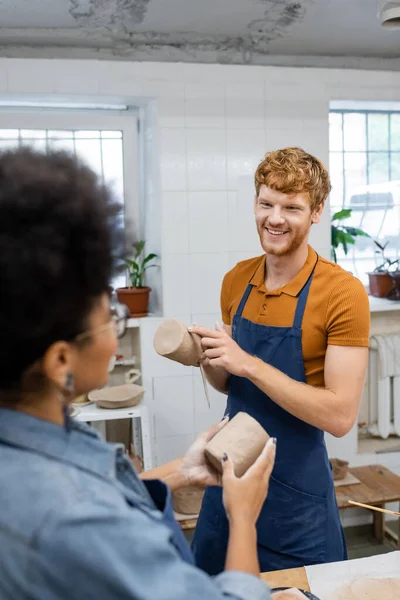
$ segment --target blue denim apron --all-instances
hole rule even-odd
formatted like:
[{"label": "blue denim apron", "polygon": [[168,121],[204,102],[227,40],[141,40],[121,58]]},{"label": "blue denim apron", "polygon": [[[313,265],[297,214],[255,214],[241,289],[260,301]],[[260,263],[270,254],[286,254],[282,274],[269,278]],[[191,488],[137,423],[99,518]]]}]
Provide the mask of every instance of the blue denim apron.
[{"label": "blue denim apron", "polygon": [[184,561],[190,564],[194,565],[194,559],[188,543],[184,535],[180,526],[175,519],[173,509],[171,497],[171,492],[168,486],[159,480],[142,480],[156,507],[161,511],[163,516],[162,523],[170,529],[172,534],[171,539],[172,543]]},{"label": "blue denim apron", "polygon": [[[292,415],[277,404],[246,378],[230,375],[226,413],[232,417],[240,411],[246,412],[255,418],[270,435],[277,438],[277,450],[275,466],[270,481],[268,496],[257,523],[258,554],[261,571],[269,571],[347,559],[346,548],[336,500],[332,474],[324,440],[324,432]],[[302,348],[302,321],[315,266],[299,295],[294,320],[293,327],[278,327],[261,325],[242,317],[242,312],[253,287],[249,282],[233,320],[232,337],[244,351],[259,358],[299,382],[306,382]],[[217,487],[211,487],[206,490],[192,545],[196,564],[211,575],[221,572],[224,568],[229,528],[222,502],[222,489]]]}]

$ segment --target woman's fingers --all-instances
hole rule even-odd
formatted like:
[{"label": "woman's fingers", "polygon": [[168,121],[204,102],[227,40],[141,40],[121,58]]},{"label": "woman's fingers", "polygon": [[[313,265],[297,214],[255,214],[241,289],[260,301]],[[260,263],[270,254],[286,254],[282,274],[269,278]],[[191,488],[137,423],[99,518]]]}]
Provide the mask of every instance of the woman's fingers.
[{"label": "woman's fingers", "polygon": [[246,471],[245,477],[255,475],[260,477],[264,477],[269,480],[269,478],[272,472],[274,464],[276,452],[276,438],[269,438],[263,450],[257,459],[251,467]]},{"label": "woman's fingers", "polygon": [[229,479],[235,478],[234,470],[234,466],[232,460],[225,454],[224,453],[222,460],[222,470],[223,468],[222,478],[223,482]]}]

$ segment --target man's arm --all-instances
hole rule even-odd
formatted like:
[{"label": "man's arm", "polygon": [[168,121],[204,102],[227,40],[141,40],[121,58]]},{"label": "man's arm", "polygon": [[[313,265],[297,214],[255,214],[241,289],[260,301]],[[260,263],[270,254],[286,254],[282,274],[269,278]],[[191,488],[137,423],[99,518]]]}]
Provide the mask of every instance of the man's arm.
[{"label": "man's arm", "polygon": [[192,331],[201,335],[203,347],[207,348],[205,355],[209,360],[212,367],[222,367],[230,373],[250,380],[280,406],[295,416],[312,425],[330,433],[336,437],[341,437],[350,431],[356,419],[365,379],[368,360],[368,348],[349,346],[328,345],[325,361],[325,388],[317,388],[294,380],[258,358],[250,355],[241,349],[226,332],[219,332],[195,326]]},{"label": "man's arm", "polygon": [[252,357],[246,362],[245,375],[251,381],[280,406],[296,417],[337,437],[342,437],[350,431],[356,420],[365,380],[368,361],[368,348],[363,347],[337,346],[330,345],[327,349],[324,369],[325,377],[325,388],[318,388],[295,381],[276,369],[257,358]]}]

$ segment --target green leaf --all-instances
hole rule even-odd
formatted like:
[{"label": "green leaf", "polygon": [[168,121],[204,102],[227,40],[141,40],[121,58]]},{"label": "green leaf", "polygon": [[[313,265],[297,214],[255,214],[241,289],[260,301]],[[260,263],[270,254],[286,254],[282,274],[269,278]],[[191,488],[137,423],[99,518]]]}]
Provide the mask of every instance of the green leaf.
[{"label": "green leaf", "polygon": [[352,213],[352,209],[342,209],[334,214],[331,218],[331,221],[338,221],[349,218],[350,217]]},{"label": "green leaf", "polygon": [[128,266],[128,268],[133,270],[134,271],[138,272],[140,270],[137,262],[131,259],[127,259],[126,262]]},{"label": "green leaf", "polygon": [[157,255],[153,253],[151,253],[144,259],[142,264],[142,268],[150,261],[158,257],[157,256]]},{"label": "green leaf", "polygon": [[388,243],[388,241],[382,246],[380,243],[375,240],[374,241],[375,245],[383,252],[385,249]]},{"label": "green leaf", "polygon": [[345,255],[347,255],[348,251],[348,244],[353,244],[355,243],[355,239],[349,234],[345,231],[341,229],[338,229],[337,233],[337,237],[338,245],[342,245]]},{"label": "green leaf", "polygon": [[344,228],[347,232],[353,236],[358,236],[371,237],[369,234],[360,229],[352,227],[344,226]]},{"label": "green leaf", "polygon": [[145,246],[145,241],[142,240],[133,244],[134,247],[136,251],[135,258],[137,259],[143,251]]},{"label": "green leaf", "polygon": [[[331,226],[331,244],[333,248],[337,248],[338,246],[338,240],[337,231],[338,231],[336,226],[332,225]],[[336,260],[335,261],[336,263]]]}]

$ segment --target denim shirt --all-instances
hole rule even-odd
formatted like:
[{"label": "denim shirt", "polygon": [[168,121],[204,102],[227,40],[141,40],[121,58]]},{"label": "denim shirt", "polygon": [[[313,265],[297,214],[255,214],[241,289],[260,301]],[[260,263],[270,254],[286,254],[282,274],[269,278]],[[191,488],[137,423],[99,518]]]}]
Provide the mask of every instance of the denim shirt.
[{"label": "denim shirt", "polygon": [[121,445],[106,443],[88,426],[69,419],[68,427],[62,427],[16,411],[1,408],[0,414],[0,600],[151,600],[270,600],[269,590],[261,580],[254,576],[236,571],[227,571],[213,578],[183,560],[173,544],[171,529],[162,522],[162,513],[158,510],[145,486],[137,476]]}]

